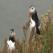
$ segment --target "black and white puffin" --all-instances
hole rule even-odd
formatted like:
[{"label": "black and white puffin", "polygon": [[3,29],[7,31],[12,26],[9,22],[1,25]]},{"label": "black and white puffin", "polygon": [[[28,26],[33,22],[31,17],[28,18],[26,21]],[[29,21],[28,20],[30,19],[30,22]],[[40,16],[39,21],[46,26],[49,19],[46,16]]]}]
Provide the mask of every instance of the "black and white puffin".
[{"label": "black and white puffin", "polygon": [[40,22],[38,17],[37,12],[34,6],[30,6],[29,8],[29,12],[30,20],[30,29],[31,31],[34,26],[36,29],[36,33],[40,35],[40,29],[39,31]]},{"label": "black and white puffin", "polygon": [[10,41],[15,42],[15,37],[16,33],[15,33],[14,29],[10,29],[10,35],[9,40],[12,40]]},{"label": "black and white puffin", "polygon": [[15,33],[14,29],[10,29],[10,35],[8,41],[7,39],[7,44],[8,50],[12,51],[13,50],[15,49],[15,37],[16,33]]}]

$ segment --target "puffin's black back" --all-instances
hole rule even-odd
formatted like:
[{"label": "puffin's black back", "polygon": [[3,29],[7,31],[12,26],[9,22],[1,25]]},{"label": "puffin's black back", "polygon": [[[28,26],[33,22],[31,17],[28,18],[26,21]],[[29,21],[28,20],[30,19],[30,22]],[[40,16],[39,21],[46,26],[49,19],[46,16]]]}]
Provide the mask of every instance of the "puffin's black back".
[{"label": "puffin's black back", "polygon": [[40,31],[38,27],[39,27],[40,23],[39,19],[38,18],[37,11],[35,11],[32,15],[32,19],[35,21],[36,25],[36,30],[37,34],[40,34]]},{"label": "puffin's black back", "polygon": [[32,14],[32,18],[35,22],[35,23],[39,25],[39,21],[38,16],[36,10],[35,13]]},{"label": "puffin's black back", "polygon": [[15,40],[13,36],[10,36],[9,39],[10,40],[13,42],[15,42]]}]

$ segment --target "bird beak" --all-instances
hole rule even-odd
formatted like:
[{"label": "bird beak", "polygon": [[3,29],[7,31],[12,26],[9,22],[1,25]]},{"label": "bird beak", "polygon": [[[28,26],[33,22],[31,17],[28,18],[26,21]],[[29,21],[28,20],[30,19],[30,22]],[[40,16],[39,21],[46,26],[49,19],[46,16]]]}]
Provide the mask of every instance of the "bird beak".
[{"label": "bird beak", "polygon": [[29,17],[33,16],[31,15],[33,14],[29,12]]},{"label": "bird beak", "polygon": [[15,36],[16,34],[14,31],[13,35]]}]

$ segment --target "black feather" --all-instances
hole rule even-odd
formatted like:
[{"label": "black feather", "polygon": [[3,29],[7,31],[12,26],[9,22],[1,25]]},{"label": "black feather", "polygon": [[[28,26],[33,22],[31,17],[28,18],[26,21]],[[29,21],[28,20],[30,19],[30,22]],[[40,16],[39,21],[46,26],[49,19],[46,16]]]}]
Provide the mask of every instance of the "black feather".
[{"label": "black feather", "polygon": [[32,18],[35,22],[36,26],[36,33],[39,34],[40,34],[40,31],[38,27],[39,27],[40,23],[37,13],[37,11],[36,11],[32,14]]}]

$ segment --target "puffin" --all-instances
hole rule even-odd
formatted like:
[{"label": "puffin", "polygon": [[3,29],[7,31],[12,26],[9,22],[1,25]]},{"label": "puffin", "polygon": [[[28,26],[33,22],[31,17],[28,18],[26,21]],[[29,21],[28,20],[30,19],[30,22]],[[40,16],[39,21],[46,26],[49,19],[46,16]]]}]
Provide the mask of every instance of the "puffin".
[{"label": "puffin", "polygon": [[36,31],[36,33],[40,35],[40,21],[37,14],[36,8],[34,6],[30,6],[29,8],[29,12],[30,22],[30,30],[33,30],[31,29],[35,27]]},{"label": "puffin", "polygon": [[15,49],[15,37],[16,33],[15,33],[14,29],[10,29],[10,35],[8,41],[7,39],[7,44],[8,50],[12,51],[13,50]]}]

